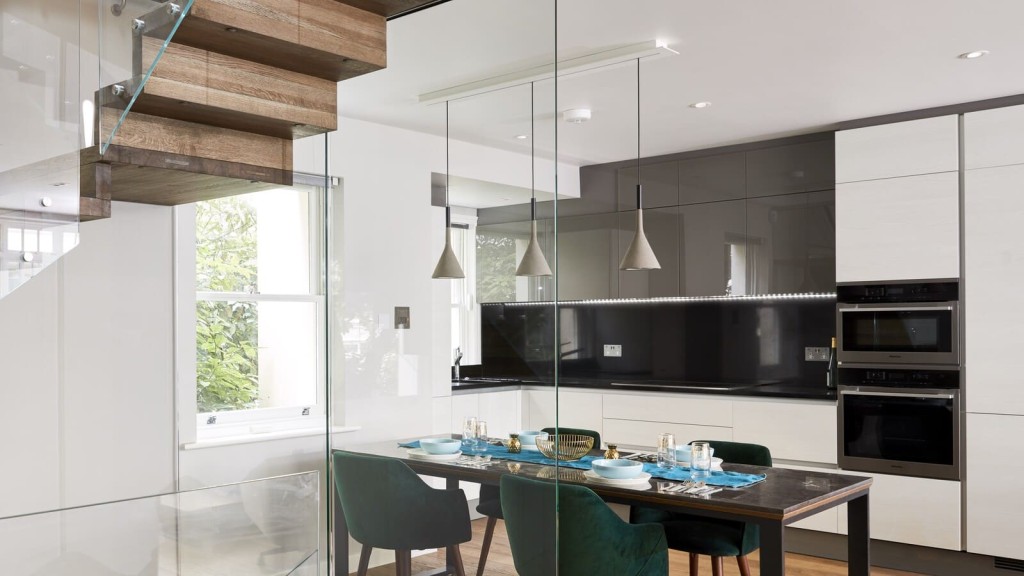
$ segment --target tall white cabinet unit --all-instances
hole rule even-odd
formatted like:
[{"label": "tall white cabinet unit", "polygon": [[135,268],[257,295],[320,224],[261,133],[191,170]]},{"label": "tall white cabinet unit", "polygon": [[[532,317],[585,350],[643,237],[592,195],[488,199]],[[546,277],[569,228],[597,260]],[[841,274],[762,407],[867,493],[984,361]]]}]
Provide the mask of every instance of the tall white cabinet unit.
[{"label": "tall white cabinet unit", "polygon": [[836,133],[836,282],[954,278],[959,276],[959,118],[954,115],[841,131]]},{"label": "tall white cabinet unit", "polygon": [[1018,238],[1024,218],[1024,105],[966,114],[964,124],[965,146],[964,254],[966,283],[964,287],[966,383],[964,388],[967,416],[966,483],[967,551],[1019,559],[1024,559],[1013,511],[1024,510],[1024,494],[1017,483],[1005,479],[1019,477],[1024,459],[1024,374],[1020,369],[1019,352],[1024,344],[1024,311],[1019,304],[1019,288],[1024,280],[1024,243]]}]

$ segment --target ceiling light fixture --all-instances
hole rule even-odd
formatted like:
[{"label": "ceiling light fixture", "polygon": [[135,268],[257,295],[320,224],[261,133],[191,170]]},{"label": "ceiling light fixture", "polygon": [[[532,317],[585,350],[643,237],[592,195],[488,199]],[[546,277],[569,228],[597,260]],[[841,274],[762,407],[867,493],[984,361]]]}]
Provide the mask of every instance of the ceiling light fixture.
[{"label": "ceiling light fixture", "polygon": [[517,276],[551,276],[552,272],[539,246],[537,235],[535,184],[535,142],[534,83],[531,82],[531,180],[531,235],[525,252],[515,274]]},{"label": "ceiling light fixture", "polygon": [[560,77],[632,61],[633,59],[680,54],[670,48],[665,41],[651,40],[629,45],[606,49],[576,57],[560,60],[496,76],[489,77],[421,94],[418,98],[421,104],[434,104],[467,97],[533,82],[549,79],[555,77],[555,69]]},{"label": "ceiling light fixture", "polygon": [[710,107],[712,103],[708,101],[702,101],[700,102],[696,102],[689,105],[692,108],[698,109],[702,109]]},{"label": "ceiling light fixture", "polygon": [[450,178],[449,163],[449,107],[446,101],[445,106],[445,143],[446,161],[445,184],[445,209],[446,229],[445,244],[441,255],[432,275],[433,279],[461,279],[466,276],[452,248],[452,241],[451,210],[449,202],[449,182]]},{"label": "ceiling light fixture", "polygon": [[636,232],[625,254],[620,263],[620,270],[642,270],[661,269],[660,264],[645,234],[643,224],[641,170],[640,129],[640,61],[638,57],[636,61],[637,73],[637,184],[636,188],[637,204]]},{"label": "ceiling light fixture", "polygon": [[976,59],[985,56],[989,54],[989,50],[978,50],[965,53],[959,55],[958,58],[963,59]]}]

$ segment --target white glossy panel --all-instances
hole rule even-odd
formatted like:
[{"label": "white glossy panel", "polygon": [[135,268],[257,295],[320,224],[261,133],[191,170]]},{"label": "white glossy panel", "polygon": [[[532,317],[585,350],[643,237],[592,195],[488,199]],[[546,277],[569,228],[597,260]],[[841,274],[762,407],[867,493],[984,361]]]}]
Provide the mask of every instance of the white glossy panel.
[{"label": "white glossy panel", "polygon": [[959,170],[958,117],[954,115],[881,125],[836,132],[836,183],[843,183]]},{"label": "white glossy panel", "polygon": [[[790,527],[832,533],[838,533],[839,512],[838,507],[834,507],[789,525]],[[788,464],[775,461],[773,465],[774,467],[815,472],[835,473],[836,469],[832,467],[821,468]]]},{"label": "white glossy panel", "polygon": [[959,178],[956,172],[842,184],[836,186],[836,282],[884,280],[959,278]]},{"label": "white glossy panel", "polygon": [[452,414],[452,396],[445,396],[443,397],[435,397],[433,401],[433,410],[432,414],[433,418],[432,431],[433,434],[438,434],[456,432],[457,430],[451,427],[453,421]]},{"label": "white glossy panel", "polygon": [[781,459],[835,464],[837,460],[837,409],[834,403],[817,403],[795,400],[790,401],[772,400],[744,400],[734,402],[734,416],[733,437],[735,441],[754,443],[768,446],[774,459]]},{"label": "white glossy panel", "polygon": [[964,118],[964,136],[965,168],[970,169],[1019,164],[1024,163],[1024,106],[1014,106],[988,110],[966,114]]},{"label": "white glossy panel", "polygon": [[1024,344],[1024,335],[1020,328],[1024,323],[1024,308],[1018,305],[1020,286],[1024,285],[1024,245],[1014,239],[1024,219],[1024,165],[967,171],[965,186],[965,275],[968,280],[964,293],[965,309],[965,363],[967,367],[965,389],[966,411],[1007,414],[1024,414],[1024,373],[1019,368],[1019,352]]},{"label": "white glossy panel", "polygon": [[496,392],[480,392],[479,397],[479,417],[487,421],[489,434],[493,438],[508,438],[510,433],[518,433],[521,429],[521,417],[520,400],[522,392],[518,390]]},{"label": "white glossy panel", "polygon": [[730,427],[733,422],[732,401],[692,395],[664,395],[652,393],[648,394],[605,394],[604,413],[605,418],[681,423],[697,425]]},{"label": "white glossy panel", "polygon": [[80,246],[64,258],[64,384],[63,389],[65,506],[70,506],[156,494],[174,490],[175,436],[174,427],[172,259],[171,208],[131,203],[113,203],[112,218],[82,225]]},{"label": "white glossy panel", "polygon": [[603,425],[605,433],[603,437],[605,443],[617,444],[621,448],[638,448],[651,449],[656,443],[659,433],[668,432],[673,434],[677,445],[688,443],[695,440],[732,440],[732,429],[727,427],[706,426],[648,421],[610,419],[606,418]]},{"label": "white glossy panel", "polygon": [[448,432],[462,434],[464,421],[467,417],[479,417],[479,394],[473,393],[471,394],[461,394],[451,396],[451,423]]},{"label": "white glossy panel", "polygon": [[556,416],[555,391],[551,390],[524,390],[524,411],[529,410],[529,416],[525,417],[530,429],[540,429],[557,425],[567,427],[594,430],[601,434],[603,443],[605,440],[602,417],[602,395],[598,392],[583,392],[559,390],[557,421]]},{"label": "white glossy panel", "polygon": [[[869,495],[870,536],[875,539],[953,550],[961,550],[961,482],[844,471],[840,473],[863,476],[872,476],[874,480]],[[839,519],[839,530],[842,535],[847,533],[847,508],[845,504],[840,506]]]},{"label": "white glossy panel", "polygon": [[62,264],[58,264],[34,277],[31,283],[0,300],[0,339],[0,363],[3,367],[2,400],[0,404],[0,438],[7,439],[0,443],[0,461],[7,473],[0,474],[0,517],[49,510],[59,507],[60,488],[59,349],[59,277]]},{"label": "white glossy panel", "polygon": [[1024,560],[1024,548],[1021,544],[1019,511],[1024,510],[1024,493],[1018,480],[1024,473],[1024,444],[1020,443],[1024,435],[1024,417],[980,414],[967,414],[966,522],[967,550],[971,552]]}]

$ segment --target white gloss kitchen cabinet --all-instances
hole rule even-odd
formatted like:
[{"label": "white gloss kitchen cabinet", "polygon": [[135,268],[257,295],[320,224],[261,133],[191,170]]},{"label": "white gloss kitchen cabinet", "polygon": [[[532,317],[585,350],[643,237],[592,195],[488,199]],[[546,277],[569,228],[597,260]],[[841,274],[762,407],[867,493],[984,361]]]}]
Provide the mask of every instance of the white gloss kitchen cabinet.
[{"label": "white gloss kitchen cabinet", "polygon": [[969,552],[1024,560],[1024,548],[1021,541],[1020,514],[1024,507],[1024,493],[1018,480],[1024,473],[1024,450],[1021,446],[1021,440],[1024,436],[1024,417],[988,414],[967,414],[966,469],[966,545]]},{"label": "white gloss kitchen cabinet", "polygon": [[938,117],[836,132],[836,282],[959,278],[959,121],[957,116]]}]

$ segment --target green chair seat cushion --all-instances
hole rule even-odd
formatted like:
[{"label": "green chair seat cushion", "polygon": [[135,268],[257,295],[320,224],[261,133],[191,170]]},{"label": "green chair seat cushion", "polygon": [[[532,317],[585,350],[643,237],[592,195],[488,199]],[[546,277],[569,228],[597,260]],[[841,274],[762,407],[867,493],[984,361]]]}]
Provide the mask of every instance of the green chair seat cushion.
[{"label": "green chair seat cushion", "polygon": [[[661,523],[665,530],[669,548],[705,555],[729,557],[745,555],[757,549],[756,545],[746,550],[742,546],[744,539],[744,523],[740,522],[711,519],[697,519],[691,516],[681,520],[674,519]],[[756,530],[756,526],[751,527]]]},{"label": "green chair seat cushion", "polygon": [[335,483],[349,532],[356,541],[371,547],[394,550],[418,550],[443,547],[467,542],[473,537],[465,494],[461,489],[440,490],[429,487],[407,464],[395,459],[340,451],[336,451],[333,458]]},{"label": "green chair seat cushion", "polygon": [[501,507],[500,491],[498,486],[488,485],[481,485],[479,500],[478,504],[476,508],[477,512],[485,516],[501,519],[504,518]]}]

